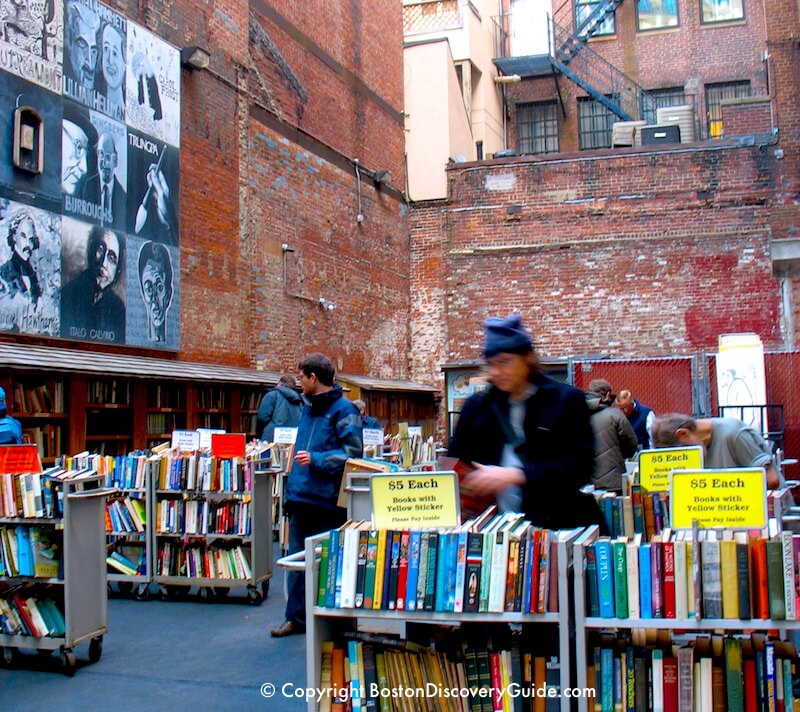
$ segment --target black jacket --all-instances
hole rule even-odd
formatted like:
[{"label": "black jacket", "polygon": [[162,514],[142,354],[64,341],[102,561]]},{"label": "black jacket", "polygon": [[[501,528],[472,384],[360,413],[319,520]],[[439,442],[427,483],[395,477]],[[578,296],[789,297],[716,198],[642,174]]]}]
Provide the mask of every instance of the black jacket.
[{"label": "black jacket", "polygon": [[[516,449],[523,462],[527,482],[524,488],[524,513],[535,525],[555,529],[600,523],[601,516],[592,496],[581,494],[580,488],[590,483],[594,465],[594,439],[584,394],[576,388],[536,373],[533,380],[537,388],[536,393],[529,398],[524,422],[525,442]],[[508,395],[492,387],[469,397],[461,411],[449,450],[449,455],[465,461],[491,465],[499,465],[507,438],[498,414],[508,419]]]},{"label": "black jacket", "polygon": [[292,427],[297,425],[300,419],[303,404],[300,394],[293,389],[283,385],[279,385],[266,393],[262,399],[257,412],[257,435],[260,439],[272,442],[274,437],[274,431],[276,427]]}]

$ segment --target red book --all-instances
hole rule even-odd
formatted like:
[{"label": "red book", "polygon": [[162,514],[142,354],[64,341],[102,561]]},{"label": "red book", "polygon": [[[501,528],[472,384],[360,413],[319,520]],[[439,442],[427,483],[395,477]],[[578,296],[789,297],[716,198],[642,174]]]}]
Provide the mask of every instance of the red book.
[{"label": "red book", "polygon": [[676,657],[663,657],[663,706],[664,712],[678,712],[678,662]]},{"label": "red book", "polygon": [[769,609],[769,595],[766,550],[766,539],[759,537],[752,540],[750,551],[751,559],[751,588],[753,599],[753,617],[759,619],[766,619],[770,618]]},{"label": "red book", "polygon": [[333,649],[331,656],[331,686],[333,691],[331,708],[332,712],[343,712],[345,708],[346,693],[345,686],[345,676],[344,669],[345,661],[344,648],[336,646]]},{"label": "red book", "polygon": [[493,697],[493,710],[496,712],[503,712],[503,699],[501,695],[504,691],[503,687],[501,669],[501,657],[499,652],[489,652],[490,672],[490,678]]},{"label": "red book", "polygon": [[398,572],[397,587],[396,610],[406,610],[406,597],[408,566],[409,542],[410,534],[409,530],[404,530],[401,534]]},{"label": "red book", "polygon": [[676,614],[675,566],[674,563],[674,543],[671,541],[663,541],[663,586],[664,618],[675,618]]},{"label": "red book", "polygon": [[13,600],[21,617],[29,631],[31,636],[38,638],[44,634],[37,627],[33,622],[27,607],[25,599],[18,595],[14,595]]},{"label": "red book", "polygon": [[530,589],[531,593],[530,600],[529,612],[537,612],[537,602],[539,586],[539,574],[541,535],[542,529],[534,529],[533,534],[534,538],[532,548],[532,559]]},{"label": "red book", "polygon": [[756,673],[755,662],[754,658],[744,658],[743,663],[744,689],[745,712],[757,712],[758,708],[758,698]]}]

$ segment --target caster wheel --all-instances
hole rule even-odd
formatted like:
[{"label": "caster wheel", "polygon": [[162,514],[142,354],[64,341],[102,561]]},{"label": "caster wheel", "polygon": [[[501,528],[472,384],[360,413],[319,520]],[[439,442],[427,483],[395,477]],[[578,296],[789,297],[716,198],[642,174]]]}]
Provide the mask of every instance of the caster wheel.
[{"label": "caster wheel", "polygon": [[133,584],[130,582],[118,582],[118,590],[120,594],[126,595],[130,595],[133,589]]},{"label": "caster wheel", "polygon": [[165,601],[170,599],[170,592],[168,587],[163,585],[159,587],[159,595],[160,599]]},{"label": "caster wheel", "polygon": [[270,586],[270,580],[266,580],[261,583],[261,588],[263,599],[266,600],[269,594]]},{"label": "caster wheel", "polygon": [[222,599],[227,598],[229,593],[230,589],[226,587],[215,587],[214,592],[217,598]]},{"label": "caster wheel", "polygon": [[107,585],[107,595],[110,596],[112,595],[113,591],[112,586],[110,582],[108,582]]},{"label": "caster wheel", "polygon": [[60,659],[63,673],[69,677],[74,676],[76,668],[76,659],[74,655],[71,651],[61,650]]},{"label": "caster wheel", "polygon": [[151,594],[150,595],[150,590],[149,586],[143,585],[138,588],[135,594],[135,599],[137,600],[144,601],[149,599]]},{"label": "caster wheel", "polygon": [[91,663],[95,663],[100,660],[102,654],[103,640],[102,636],[91,639],[89,646],[89,660]]},{"label": "caster wheel", "polygon": [[203,587],[198,590],[198,596],[199,600],[203,602],[207,602],[210,598],[210,592],[208,588]]},{"label": "caster wheel", "polygon": [[16,649],[9,647],[2,647],[0,650],[0,663],[4,667],[8,667],[12,665],[15,659],[16,655]]},{"label": "caster wheel", "polygon": [[256,606],[262,604],[263,598],[261,592],[254,588],[249,588],[247,594],[247,599],[249,604]]}]

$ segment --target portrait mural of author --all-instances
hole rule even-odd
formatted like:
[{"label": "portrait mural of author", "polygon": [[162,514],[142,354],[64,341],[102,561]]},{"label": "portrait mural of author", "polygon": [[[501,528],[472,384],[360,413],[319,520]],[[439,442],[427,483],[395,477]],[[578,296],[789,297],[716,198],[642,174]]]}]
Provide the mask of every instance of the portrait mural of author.
[{"label": "portrait mural of author", "polygon": [[[180,286],[180,50],[97,0],[0,0],[0,99],[5,107],[29,107],[41,116],[44,135],[44,157],[42,174],[13,167],[9,146],[0,149],[0,331],[57,336],[62,338],[175,350],[180,346],[179,304]],[[10,136],[13,128],[13,110],[3,112],[0,122]]]}]

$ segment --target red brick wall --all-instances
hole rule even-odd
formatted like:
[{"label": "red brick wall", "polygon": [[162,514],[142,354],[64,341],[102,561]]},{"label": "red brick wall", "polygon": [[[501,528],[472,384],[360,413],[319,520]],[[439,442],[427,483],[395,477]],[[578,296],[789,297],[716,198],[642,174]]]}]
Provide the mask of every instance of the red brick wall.
[{"label": "red brick wall", "polygon": [[724,136],[729,137],[771,131],[772,127],[772,110],[771,101],[767,97],[758,102],[748,101],[728,104],[723,101],[722,114]]}]

